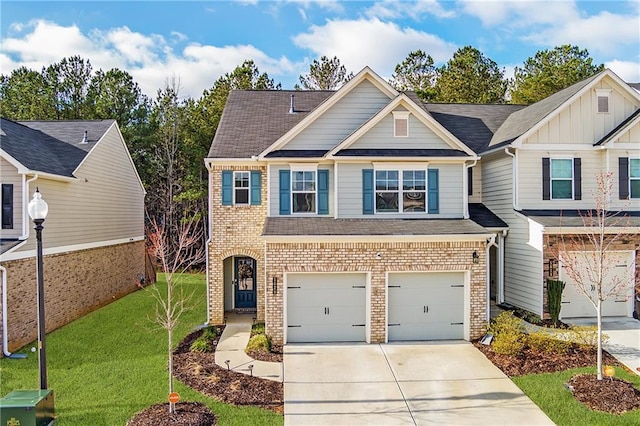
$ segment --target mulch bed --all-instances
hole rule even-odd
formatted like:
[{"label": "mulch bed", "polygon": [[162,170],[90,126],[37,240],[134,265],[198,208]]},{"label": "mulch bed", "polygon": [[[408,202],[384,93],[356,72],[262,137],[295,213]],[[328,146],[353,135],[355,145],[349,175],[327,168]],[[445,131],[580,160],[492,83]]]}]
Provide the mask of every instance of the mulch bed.
[{"label": "mulch bed", "polygon": [[127,422],[126,426],[212,426],[216,424],[216,418],[214,414],[206,405],[195,402],[186,402],[182,403],[176,403],[175,412],[170,414],[168,403],[154,405],[137,414]]},{"label": "mulch bed", "polygon": [[[215,352],[208,352],[196,353],[189,350],[192,342],[199,337],[202,331],[197,331],[190,334],[182,341],[174,352],[173,360],[174,364],[174,376],[182,382],[195,390],[222,402],[236,405],[262,407],[280,414],[284,413],[284,392],[283,383],[251,376],[218,366],[215,362]],[[219,327],[218,337],[222,332],[223,327]],[[213,346],[217,346],[217,339]]]},{"label": "mulch bed", "polygon": [[246,352],[249,356],[256,360],[270,362],[283,362],[283,349],[281,345],[274,345],[272,344],[270,352],[262,351],[252,351]]},{"label": "mulch bed", "polygon": [[596,374],[581,374],[573,377],[568,384],[573,387],[572,391],[575,398],[593,410],[597,410],[619,415],[632,410],[640,409],[640,391],[634,388],[632,384],[624,380],[616,378],[605,378],[598,382]]}]

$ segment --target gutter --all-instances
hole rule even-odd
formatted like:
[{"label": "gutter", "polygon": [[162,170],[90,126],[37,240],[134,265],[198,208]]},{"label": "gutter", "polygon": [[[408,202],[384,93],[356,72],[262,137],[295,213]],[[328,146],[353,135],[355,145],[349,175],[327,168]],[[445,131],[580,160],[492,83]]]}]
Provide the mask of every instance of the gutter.
[{"label": "gutter", "polygon": [[518,196],[518,167],[517,154],[517,150],[512,154],[509,150],[509,146],[504,149],[505,154],[506,154],[513,158],[512,163],[512,173],[513,193],[513,197],[512,202],[514,210],[520,211],[520,208],[518,204],[519,197]]},{"label": "gutter", "polygon": [[209,248],[211,241],[211,225],[212,221],[211,214],[211,210],[210,206],[212,197],[212,186],[211,181],[212,163],[209,159],[205,159],[205,166],[208,171],[208,201],[207,205],[208,213],[208,221],[207,230],[209,235],[207,240],[205,249],[206,253],[205,265],[206,269],[205,275],[206,279],[206,319],[205,326],[209,326],[211,318],[210,311],[210,284],[209,277],[210,279],[209,264]]},{"label": "gutter", "polygon": [[22,182],[23,180],[22,189],[22,202],[23,206],[22,215],[22,222],[23,234],[17,239],[21,240],[25,240],[29,238],[30,233],[30,229],[28,225],[29,222],[27,218],[28,214],[29,190],[29,183],[34,181],[39,178],[39,174],[35,173],[33,177],[27,180],[26,178],[26,174],[22,174]]},{"label": "gutter", "polygon": [[469,199],[468,193],[469,187],[472,183],[468,181],[468,170],[476,165],[478,161],[477,157],[472,164],[464,164],[464,168],[465,172],[463,178],[463,219],[470,219],[469,211],[468,207]]}]

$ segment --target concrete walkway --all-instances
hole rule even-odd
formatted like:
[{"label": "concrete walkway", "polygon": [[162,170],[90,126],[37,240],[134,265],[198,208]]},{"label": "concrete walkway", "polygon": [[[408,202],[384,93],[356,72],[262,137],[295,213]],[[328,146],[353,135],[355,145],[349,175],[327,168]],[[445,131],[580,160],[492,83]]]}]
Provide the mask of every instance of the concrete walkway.
[{"label": "concrete walkway", "polygon": [[457,425],[553,425],[552,421],[505,375],[468,341],[383,344],[289,344],[285,346],[285,425]]},{"label": "concrete walkway", "polygon": [[[603,349],[609,353],[635,373],[640,375],[640,321],[629,317],[605,317],[602,321],[603,334],[610,336],[608,342],[603,345]],[[597,326],[596,318],[583,318],[581,319],[562,319],[566,324]]]},{"label": "concrete walkway", "polygon": [[255,360],[245,353],[245,349],[250,337],[254,314],[241,314],[229,313],[227,315],[226,326],[220,338],[215,354],[215,363],[226,369],[228,364],[224,361],[229,361],[228,367],[232,370],[240,372],[248,375],[251,374],[250,365],[253,366],[253,376],[281,382],[283,381],[283,363],[279,362],[267,362]]}]

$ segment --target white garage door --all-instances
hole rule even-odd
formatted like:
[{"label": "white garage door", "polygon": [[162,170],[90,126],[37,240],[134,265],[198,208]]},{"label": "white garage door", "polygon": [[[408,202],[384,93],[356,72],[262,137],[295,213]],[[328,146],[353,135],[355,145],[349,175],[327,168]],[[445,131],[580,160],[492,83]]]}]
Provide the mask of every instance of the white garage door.
[{"label": "white garage door", "polygon": [[349,341],[366,341],[366,275],[353,273],[338,274],[330,273],[308,274],[287,274],[287,342],[326,342]]},{"label": "white garage door", "polygon": [[[605,291],[609,290],[608,284],[620,280],[626,283],[627,294],[613,295],[602,302],[602,316],[629,316],[632,309],[630,308],[632,301],[634,252],[612,252],[616,259],[610,273],[604,277],[604,287]],[[561,318],[589,317],[596,317],[595,308],[583,293],[579,291],[576,284],[562,268],[559,276],[566,284],[562,297]],[[587,276],[588,266],[595,263],[595,253],[590,252],[587,257],[581,254],[577,256],[577,267],[583,276]],[[595,287],[587,286],[587,290],[589,290],[595,300]],[[568,254],[576,259],[576,254]]]},{"label": "white garage door", "polygon": [[464,273],[394,273],[389,275],[388,282],[388,341],[460,339],[464,339]]}]

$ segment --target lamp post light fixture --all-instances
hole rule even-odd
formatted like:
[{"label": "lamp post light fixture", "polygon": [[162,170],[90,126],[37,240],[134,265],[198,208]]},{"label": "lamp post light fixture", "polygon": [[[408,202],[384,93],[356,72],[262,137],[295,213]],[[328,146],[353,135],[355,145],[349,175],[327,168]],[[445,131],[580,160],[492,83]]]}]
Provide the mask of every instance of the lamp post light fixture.
[{"label": "lamp post light fixture", "polygon": [[28,206],[28,213],[35,226],[37,246],[37,260],[36,264],[37,280],[37,299],[38,321],[38,352],[39,368],[40,386],[41,390],[47,390],[46,354],[46,345],[45,341],[46,335],[45,321],[43,263],[42,232],[43,228],[43,224],[48,212],[48,204],[43,199],[37,187],[33,197]]}]

